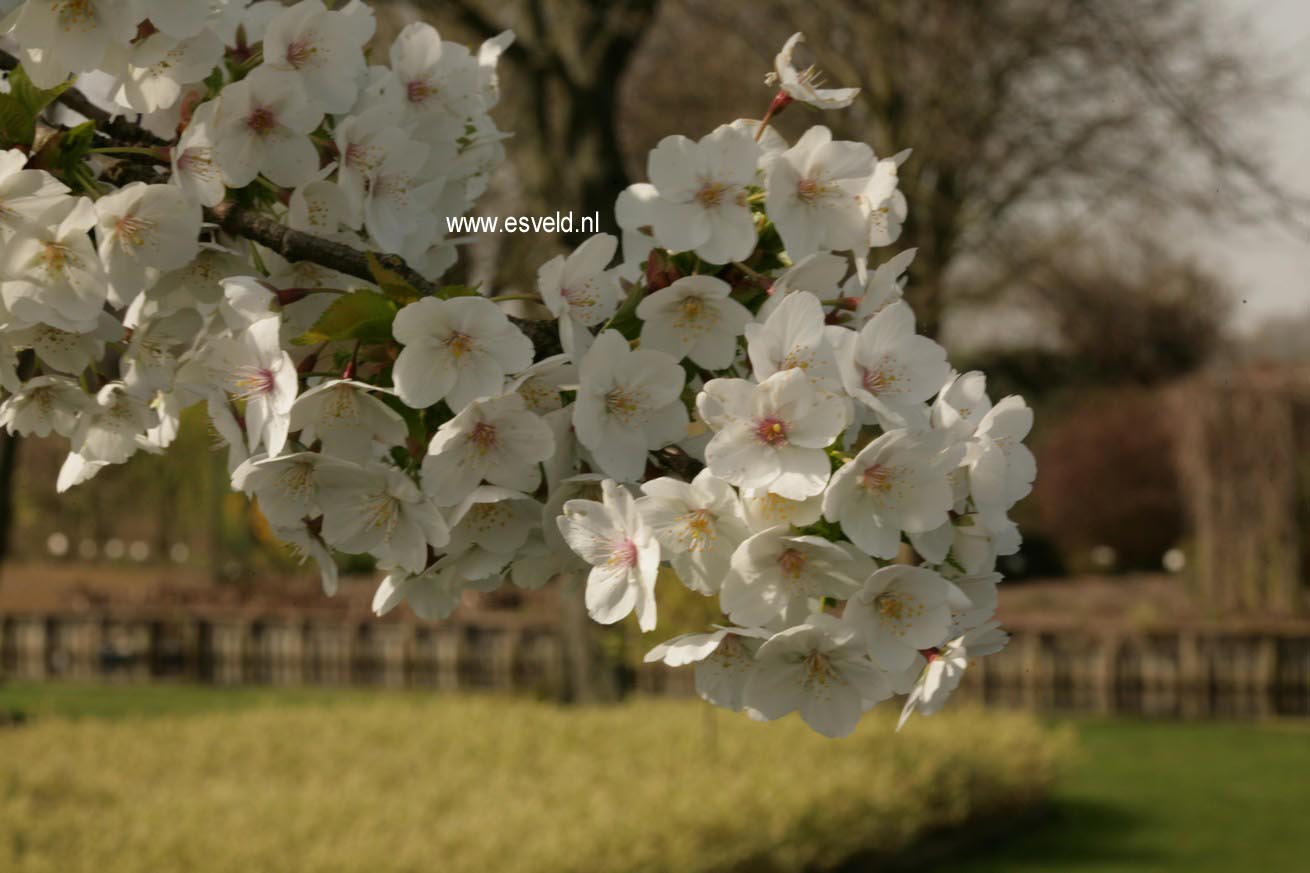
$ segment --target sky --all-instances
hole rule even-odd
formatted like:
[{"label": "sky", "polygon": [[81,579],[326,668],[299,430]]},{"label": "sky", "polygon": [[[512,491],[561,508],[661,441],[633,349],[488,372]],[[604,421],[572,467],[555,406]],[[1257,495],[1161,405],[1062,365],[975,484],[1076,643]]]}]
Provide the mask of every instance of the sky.
[{"label": "sky", "polygon": [[[1285,107],[1256,123],[1250,133],[1266,145],[1274,173],[1292,189],[1310,195],[1310,0],[1211,0],[1218,14],[1243,23],[1276,69],[1290,71],[1294,96]],[[1233,325],[1244,332],[1279,314],[1310,314],[1310,230],[1300,235],[1275,227],[1249,229],[1217,226],[1209,234],[1197,239],[1198,255],[1229,279],[1241,302],[1235,308]]]}]

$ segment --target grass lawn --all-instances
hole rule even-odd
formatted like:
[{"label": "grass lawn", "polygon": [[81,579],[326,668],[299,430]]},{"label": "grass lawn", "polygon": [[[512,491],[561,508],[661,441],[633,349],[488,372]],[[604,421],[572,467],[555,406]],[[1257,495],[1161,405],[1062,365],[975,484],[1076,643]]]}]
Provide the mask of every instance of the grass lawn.
[{"label": "grass lawn", "polygon": [[953,867],[953,873],[1040,873],[1059,871],[1103,873],[1281,871],[1310,870],[1310,723],[1182,723],[1123,720],[1075,720],[1079,741],[1073,764],[1057,786],[1050,815],[1031,829]]},{"label": "grass lawn", "polygon": [[0,710],[26,709],[35,714],[21,727],[0,728],[0,869],[8,873],[71,873],[329,871],[480,873],[597,873],[637,871],[772,873],[831,870],[860,857],[859,871],[913,845],[927,833],[1000,816],[1019,816],[1046,795],[1064,745],[1030,718],[961,709],[925,720],[896,736],[893,713],[868,720],[851,739],[834,742],[815,735],[794,717],[767,726],[709,709],[697,701],[641,700],[609,707],[571,708],[496,696],[439,696],[421,693],[281,691],[27,685],[0,687]]}]

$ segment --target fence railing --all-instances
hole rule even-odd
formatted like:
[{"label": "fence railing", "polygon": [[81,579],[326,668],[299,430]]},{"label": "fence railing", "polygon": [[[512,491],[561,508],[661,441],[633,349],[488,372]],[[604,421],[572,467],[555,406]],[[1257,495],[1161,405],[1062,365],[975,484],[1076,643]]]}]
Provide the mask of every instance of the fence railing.
[{"label": "fence railing", "polygon": [[[216,684],[357,685],[451,690],[489,688],[523,691],[550,697],[562,695],[565,681],[564,654],[558,628],[548,616],[490,612],[460,621],[437,624],[334,618],[299,618],[282,616],[138,617],[115,615],[22,614],[0,616],[0,677],[31,680],[59,678],[95,681],[181,680]],[[1043,710],[1144,714],[1192,718],[1310,715],[1310,629],[1303,625],[1280,627],[1154,629],[1130,632],[1014,625],[1007,649],[972,665],[960,694],[991,704]],[[692,694],[694,672],[647,665],[636,673],[637,691],[661,694]]]},{"label": "fence railing", "polygon": [[0,616],[0,677],[31,680],[55,678],[102,681],[181,680],[219,684],[414,686],[450,690],[466,688],[510,688],[557,696],[564,685],[561,644],[553,624],[513,614],[492,614],[472,623],[417,624],[374,620],[302,619],[281,617],[141,618],[114,616],[37,614]]}]

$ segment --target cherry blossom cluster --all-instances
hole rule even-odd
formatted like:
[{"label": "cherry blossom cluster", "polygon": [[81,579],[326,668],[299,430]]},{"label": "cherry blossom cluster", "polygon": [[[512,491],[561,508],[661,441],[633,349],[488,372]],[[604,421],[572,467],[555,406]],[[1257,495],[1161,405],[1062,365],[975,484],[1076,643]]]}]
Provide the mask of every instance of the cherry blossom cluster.
[{"label": "cherry blossom cluster", "polygon": [[[657,579],[716,600],[722,623],[654,646],[646,660],[694,666],[697,691],[711,703],[767,720],[795,711],[819,733],[845,736],[876,703],[904,693],[904,714],[938,710],[970,660],[999,650],[996,560],[1021,544],[1008,514],[1036,475],[1025,439],[1033,416],[1018,396],[991,402],[981,372],[955,373],[938,343],[918,334],[905,291],[914,250],[870,259],[897,241],[908,210],[896,177],[907,152],[887,159],[816,124],[790,144],[769,123],[792,103],[840,110],[857,91],[821,88],[817,71],[793,65],[799,34],[785,44],[767,81],[778,90],[763,119],[727,123],[698,139],[669,135],[649,154],[646,182],[623,191],[614,208],[622,239],[602,233],[540,266],[534,288],[503,295],[441,282],[463,240],[444,239],[445,218],[470,211],[504,150],[488,111],[497,101],[496,61],[513,38],[508,32],[471,52],[422,23],[407,27],[390,48],[387,65],[370,65],[365,50],[375,26],[367,6],[175,0],[0,1],[0,23],[22,60],[2,97],[39,115],[26,138],[0,121],[0,312],[0,421],[14,434],[67,437],[71,448],[56,485],[63,491],[142,451],[162,452],[176,435],[181,410],[202,403],[227,450],[233,488],[252,496],[279,537],[317,562],[328,594],[337,588],[335,553],[370,555],[384,574],[372,604],[380,615],[404,604],[425,620],[450,616],[469,591],[577,580],[591,618],[608,625],[632,616],[643,633],[657,629]],[[152,142],[123,145],[102,129],[59,124],[49,110],[72,78],[110,114],[128,116]],[[236,209],[323,245],[300,258],[215,216]],[[366,280],[337,259],[341,251],[370,252]],[[122,163],[149,171],[147,179],[121,180]]]}]

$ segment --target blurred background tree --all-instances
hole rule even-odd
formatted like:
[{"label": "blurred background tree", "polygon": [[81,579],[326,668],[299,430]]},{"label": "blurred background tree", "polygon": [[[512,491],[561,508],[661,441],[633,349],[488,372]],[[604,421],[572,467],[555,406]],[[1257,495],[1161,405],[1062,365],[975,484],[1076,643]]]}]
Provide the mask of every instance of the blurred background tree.
[{"label": "blurred background tree", "polygon": [[[772,96],[761,80],[786,35],[801,29],[833,83],[862,87],[860,99],[849,111],[816,114],[799,107],[781,117],[779,127],[792,136],[811,123],[828,124],[837,136],[871,142],[880,156],[913,147],[901,181],[912,208],[901,246],[920,250],[912,271],[911,298],[924,328],[937,334],[948,305],[990,303],[998,292],[1101,235],[1121,238],[1159,220],[1274,217],[1292,220],[1306,205],[1283,192],[1253,147],[1234,132],[1282,97],[1282,84],[1251,43],[1221,26],[1210,7],[1187,0],[891,0],[625,0],[520,0],[514,3],[421,1],[408,8],[441,26],[482,39],[511,26],[520,38],[507,56],[505,125],[515,130],[510,171],[500,184],[506,200],[487,200],[486,212],[608,211],[623,186],[645,178],[644,157],[660,138],[673,132],[699,137],[727,118],[760,115]],[[497,285],[529,286],[540,260],[543,240],[504,234],[496,240]],[[1015,247],[1039,227],[1048,245]]]}]

